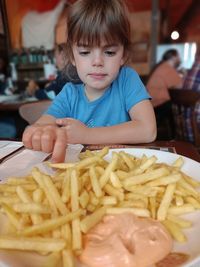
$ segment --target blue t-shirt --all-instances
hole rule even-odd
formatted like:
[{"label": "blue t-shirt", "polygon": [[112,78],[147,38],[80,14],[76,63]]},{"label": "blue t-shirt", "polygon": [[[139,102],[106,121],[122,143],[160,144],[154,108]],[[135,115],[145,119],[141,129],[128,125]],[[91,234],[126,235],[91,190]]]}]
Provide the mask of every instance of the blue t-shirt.
[{"label": "blue t-shirt", "polygon": [[129,115],[129,111],[133,106],[142,101],[150,98],[149,94],[143,84],[138,75],[132,68],[125,66],[121,68],[117,77],[110,86],[104,93],[101,97],[93,101],[89,101],[86,96],[83,83],[79,84],[67,83],[63,88],[61,92],[57,95],[52,104],[48,109],[46,113],[55,117],[56,118],[64,118],[68,117],[73,118],[79,120],[85,124],[89,127],[99,127],[110,126],[126,122],[131,120]]}]

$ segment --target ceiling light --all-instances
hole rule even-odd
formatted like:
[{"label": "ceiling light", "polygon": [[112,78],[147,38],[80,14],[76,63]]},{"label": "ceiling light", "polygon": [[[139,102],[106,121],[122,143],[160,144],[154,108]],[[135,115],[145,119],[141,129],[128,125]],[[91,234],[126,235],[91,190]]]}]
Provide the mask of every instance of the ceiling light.
[{"label": "ceiling light", "polygon": [[177,40],[179,37],[180,36],[178,31],[173,31],[171,34],[171,39],[173,40]]}]

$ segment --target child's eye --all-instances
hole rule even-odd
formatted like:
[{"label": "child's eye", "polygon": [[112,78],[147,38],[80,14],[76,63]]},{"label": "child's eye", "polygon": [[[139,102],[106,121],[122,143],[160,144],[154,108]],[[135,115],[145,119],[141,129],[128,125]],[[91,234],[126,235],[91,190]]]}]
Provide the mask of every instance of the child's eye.
[{"label": "child's eye", "polygon": [[89,54],[91,52],[87,51],[79,51],[79,54],[83,56],[85,56]]},{"label": "child's eye", "polygon": [[105,54],[109,56],[113,56],[117,53],[115,51],[111,51],[107,50],[109,51],[105,51]]}]

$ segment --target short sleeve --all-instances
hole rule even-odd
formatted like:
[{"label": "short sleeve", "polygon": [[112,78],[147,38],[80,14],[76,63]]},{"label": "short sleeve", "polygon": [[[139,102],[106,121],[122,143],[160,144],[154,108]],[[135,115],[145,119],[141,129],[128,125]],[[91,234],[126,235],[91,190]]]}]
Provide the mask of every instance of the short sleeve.
[{"label": "short sleeve", "polygon": [[122,86],[121,85],[121,90],[123,90],[122,95],[123,93],[126,109],[128,111],[135,105],[140,102],[144,100],[151,99],[151,98],[146,89],[139,76],[136,71],[129,67],[124,67],[121,72],[119,78],[119,82]]},{"label": "short sleeve", "polygon": [[55,98],[50,106],[47,110],[45,114],[51,115],[56,118],[60,118],[69,117],[70,115],[70,107],[69,102],[70,104],[71,97],[70,90],[71,92],[70,84],[66,84],[61,91]]}]

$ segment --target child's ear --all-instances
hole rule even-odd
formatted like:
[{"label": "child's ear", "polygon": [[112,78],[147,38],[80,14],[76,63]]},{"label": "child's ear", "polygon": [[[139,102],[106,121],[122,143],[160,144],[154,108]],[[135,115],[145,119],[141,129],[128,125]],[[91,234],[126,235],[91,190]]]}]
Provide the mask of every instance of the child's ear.
[{"label": "child's ear", "polygon": [[127,60],[126,56],[124,55],[121,60],[120,65],[121,66],[123,66]]},{"label": "child's ear", "polygon": [[121,60],[120,65],[121,66],[123,66],[126,61],[124,56]]},{"label": "child's ear", "polygon": [[122,58],[120,64],[121,62],[121,66],[125,64],[129,61],[129,54],[125,52],[124,53],[124,54]]},{"label": "child's ear", "polygon": [[124,50],[123,57],[121,59],[120,66],[123,66],[127,61],[127,54]]}]

